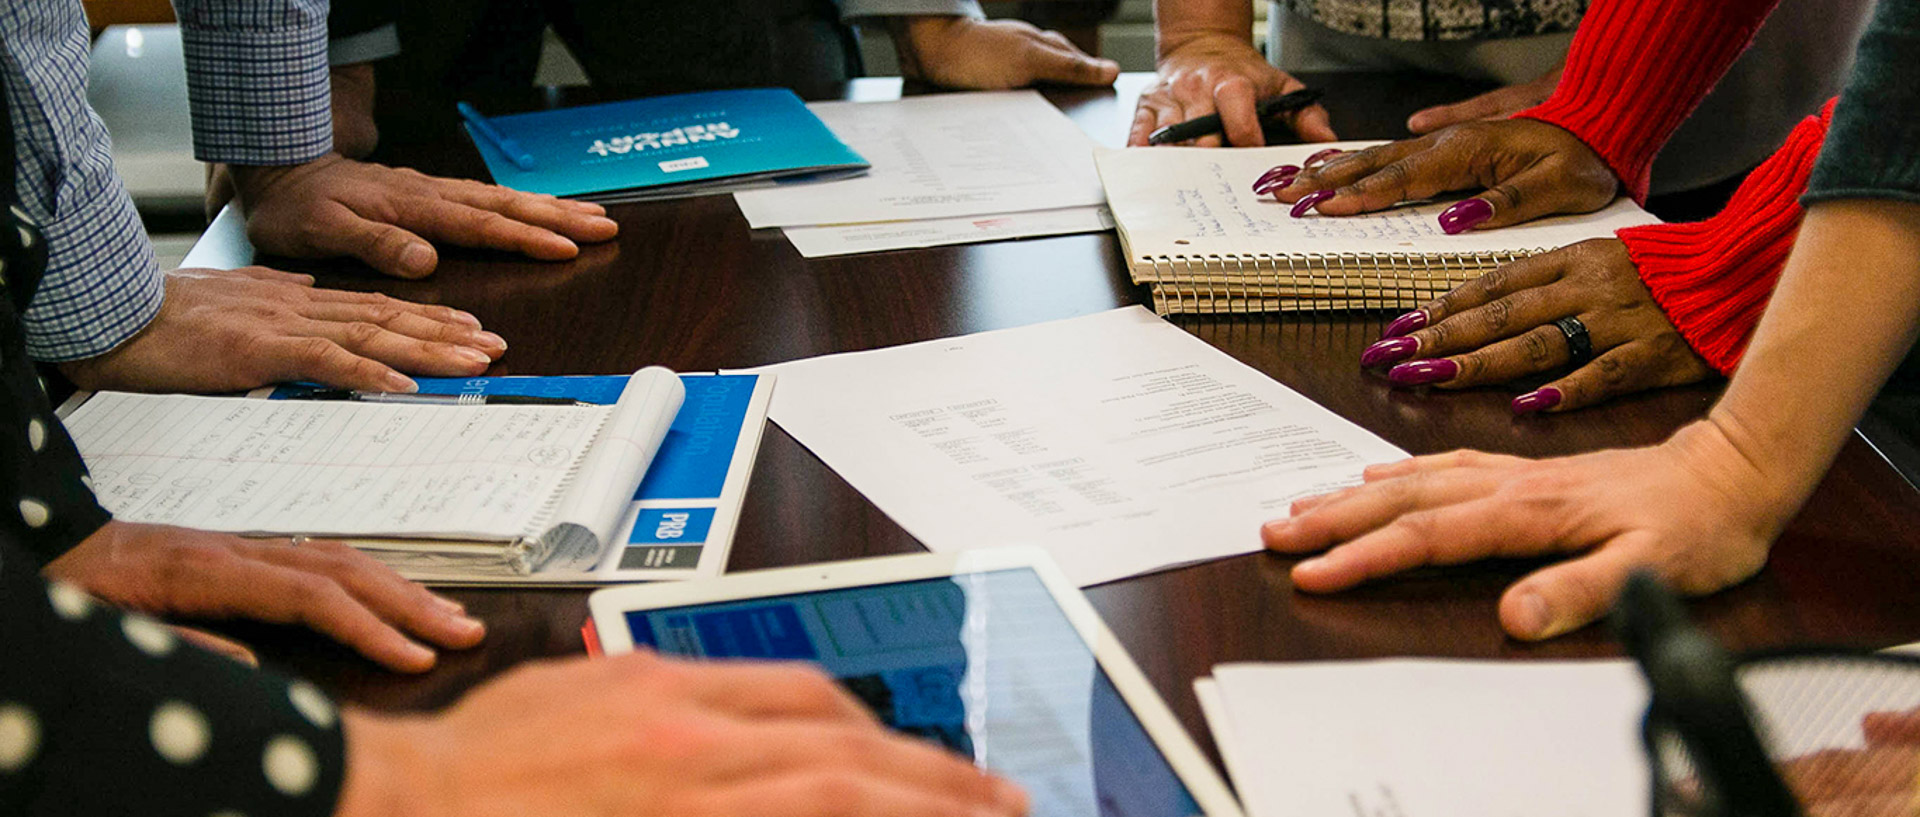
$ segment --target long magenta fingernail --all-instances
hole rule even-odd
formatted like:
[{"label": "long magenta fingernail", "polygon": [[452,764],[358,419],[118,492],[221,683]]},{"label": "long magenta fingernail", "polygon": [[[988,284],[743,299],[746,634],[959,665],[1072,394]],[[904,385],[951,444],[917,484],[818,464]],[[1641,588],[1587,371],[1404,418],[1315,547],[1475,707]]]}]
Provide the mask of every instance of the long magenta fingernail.
[{"label": "long magenta fingernail", "polygon": [[1255,185],[1253,192],[1257,195],[1264,195],[1275,190],[1289,186],[1297,177],[1297,173],[1289,173],[1274,176],[1264,177],[1261,182]]},{"label": "long magenta fingernail", "polygon": [[1262,174],[1253,185],[1255,193],[1264,193],[1265,191],[1260,189],[1272,180],[1281,177],[1289,178],[1300,172],[1301,168],[1296,165],[1287,164],[1274,167]]},{"label": "long magenta fingernail", "polygon": [[1328,148],[1314,153],[1307,157],[1303,163],[1303,167],[1308,168],[1312,168],[1346,151],[1340,149]]},{"label": "long magenta fingernail", "polygon": [[1381,337],[1386,338],[1398,337],[1425,327],[1428,323],[1428,316],[1423,310],[1418,310],[1401,315],[1393,320],[1385,329]]},{"label": "long magenta fingernail", "polygon": [[1437,218],[1440,227],[1446,234],[1453,235],[1467,231],[1491,218],[1494,212],[1492,205],[1483,199],[1477,198],[1469,198],[1456,203],[1442,211]]},{"label": "long magenta fingernail", "polygon": [[1370,345],[1363,353],[1359,361],[1363,368],[1372,368],[1403,360],[1417,352],[1419,344],[1416,338],[1399,337],[1380,341]]},{"label": "long magenta fingernail", "polygon": [[1294,204],[1289,213],[1292,218],[1302,218],[1311,210],[1319,204],[1335,195],[1333,190],[1321,190],[1307,195]]},{"label": "long magenta fingernail", "polygon": [[1394,384],[1405,386],[1415,386],[1447,381],[1453,379],[1459,373],[1459,365],[1453,361],[1444,359],[1428,359],[1399,364],[1389,371],[1388,380]]},{"label": "long magenta fingernail", "polygon": [[1563,396],[1559,390],[1552,387],[1545,387],[1519,396],[1511,402],[1511,409],[1516,414],[1523,415],[1543,411],[1554,407],[1561,403]]}]

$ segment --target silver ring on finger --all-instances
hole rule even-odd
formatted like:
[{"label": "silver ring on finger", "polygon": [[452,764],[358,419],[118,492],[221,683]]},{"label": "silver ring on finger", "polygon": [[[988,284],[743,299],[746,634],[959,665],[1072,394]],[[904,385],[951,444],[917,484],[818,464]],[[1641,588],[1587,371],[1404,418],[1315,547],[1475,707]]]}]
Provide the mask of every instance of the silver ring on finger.
[{"label": "silver ring on finger", "polygon": [[1554,324],[1563,334],[1567,343],[1571,365],[1575,367],[1582,366],[1592,358],[1593,352],[1591,336],[1586,326],[1577,317],[1570,316],[1557,319]]},{"label": "silver ring on finger", "polygon": [[294,535],[289,537],[289,547],[294,548],[299,548],[304,546],[310,542],[310,537],[303,535]]}]

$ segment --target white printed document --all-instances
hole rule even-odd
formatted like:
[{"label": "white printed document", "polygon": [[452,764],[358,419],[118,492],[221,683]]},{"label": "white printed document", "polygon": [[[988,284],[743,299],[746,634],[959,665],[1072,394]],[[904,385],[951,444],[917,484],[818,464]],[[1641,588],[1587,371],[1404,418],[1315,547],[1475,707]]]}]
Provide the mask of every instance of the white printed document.
[{"label": "white printed document", "polygon": [[865,176],[830,182],[784,185],[734,194],[752,228],[850,224],[944,218],[1099,205],[1106,201],[1092,158],[1093,143],[1080,128],[1036,92],[1027,90],[918,96],[889,102],[821,102],[808,106],[838,137],[873,165]]},{"label": "white printed document", "polygon": [[784,228],[783,233],[803,257],[813,258],[1013,239],[1105,231],[1113,228],[1114,223],[1105,206],[1081,207],[898,222]]},{"label": "white printed document", "polygon": [[1205,678],[1195,684],[1218,747],[1250,817],[1646,817],[1650,806],[1650,772],[1638,735],[1648,696],[1638,669],[1626,660],[1567,662],[1388,660],[1338,663],[1228,664],[1215,667],[1210,691]]},{"label": "white printed document", "polygon": [[781,380],[769,416],[928,547],[941,552],[1012,545],[1043,546],[1081,586],[1260,549],[1259,525],[1287,513],[1291,500],[1357,483],[1363,466],[1402,459],[1406,453],[1138,306],[1059,321],[878,350],[817,357],[763,368]]}]

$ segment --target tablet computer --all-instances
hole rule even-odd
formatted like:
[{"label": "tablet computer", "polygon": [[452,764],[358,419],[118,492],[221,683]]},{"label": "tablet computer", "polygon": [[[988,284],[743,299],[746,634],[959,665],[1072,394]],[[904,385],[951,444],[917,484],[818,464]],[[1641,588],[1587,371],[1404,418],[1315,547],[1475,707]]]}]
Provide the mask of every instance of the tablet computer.
[{"label": "tablet computer", "polygon": [[666,654],[695,657],[808,660],[823,667],[894,729],[934,740],[1025,787],[1038,817],[1241,817],[1239,807],[1220,777],[1082,595],[1039,549],[1009,549],[891,557],[737,574],[707,581],[610,587],[590,596],[591,630],[606,654],[626,653],[642,645]]}]

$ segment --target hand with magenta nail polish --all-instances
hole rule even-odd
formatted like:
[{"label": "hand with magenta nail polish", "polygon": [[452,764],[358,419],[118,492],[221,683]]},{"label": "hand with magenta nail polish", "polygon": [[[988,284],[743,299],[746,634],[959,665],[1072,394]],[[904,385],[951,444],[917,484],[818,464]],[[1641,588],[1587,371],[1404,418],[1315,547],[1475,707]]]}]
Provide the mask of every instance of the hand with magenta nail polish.
[{"label": "hand with magenta nail polish", "polygon": [[1448,234],[1513,225],[1548,215],[1591,212],[1610,204],[1623,189],[1618,179],[1595,151],[1566,129],[1529,118],[1462,123],[1420,138],[1390,143],[1334,157],[1321,166],[1302,169],[1288,185],[1272,189],[1279,201],[1307,207],[1323,215],[1343,216],[1382,210],[1403,202],[1439,198],[1464,192],[1475,194],[1440,214],[1440,226]]},{"label": "hand with magenta nail polish", "polygon": [[1361,354],[1364,368],[1391,366],[1387,378],[1399,386],[1432,385],[1450,389],[1496,384],[1560,369],[1573,361],[1574,350],[1556,320],[1576,316],[1589,333],[1592,357],[1550,383],[1513,400],[1514,412],[1567,411],[1638,391],[1702,381],[1715,375],[1714,369],[1691,348],[1649,293],[1621,241],[1599,238],[1507,264],[1393,321],[1382,339]]},{"label": "hand with magenta nail polish", "polygon": [[1294,502],[1290,517],[1266,523],[1261,534],[1267,548],[1284,554],[1321,554],[1295,565],[1291,574],[1297,589],[1329,594],[1423,566],[1460,564],[1486,559],[1563,559],[1528,574],[1505,590],[1497,612],[1506,633],[1527,640],[1550,638],[1581,627],[1605,615],[1628,575],[1639,568],[1651,569],[1670,586],[1693,596],[1711,593],[1747,579],[1763,566],[1771,544],[1799,505],[1751,489],[1769,484],[1711,420],[1692,423],[1662,445],[1540,460],[1468,451],[1421,457],[1368,468],[1361,486]]},{"label": "hand with magenta nail polish", "polygon": [[353,390],[410,392],[418,388],[402,371],[438,376],[472,376],[484,372],[507,348],[503,338],[482,330],[476,317],[448,307],[410,303],[378,294],[314,288],[313,277],[250,266],[236,270],[180,269],[165,275],[164,298],[157,314],[138,334],[103,355],[59,364],[63,373],[81,388],[131,391],[220,393],[244,390],[273,383],[305,380]]},{"label": "hand with magenta nail polish", "polygon": [[299,258],[354,257],[390,276],[415,279],[432,273],[439,259],[431,241],[518,253],[540,260],[569,260],[579,253],[579,242],[601,242],[613,238],[619,229],[600,205],[523,192],[470,180],[441,178],[330,154],[300,165],[230,167],[236,202],[247,219],[248,236],[255,248],[267,253]]},{"label": "hand with magenta nail polish", "polygon": [[[1130,146],[1145,146],[1149,135],[1159,128],[1215,113],[1220,114],[1225,136],[1209,136],[1195,141],[1193,146],[1216,147],[1226,144],[1242,147],[1265,145],[1265,135],[1255,107],[1260,99],[1304,89],[1306,85],[1269,64],[1246,37],[1247,27],[1240,27],[1237,34],[1209,32],[1190,36],[1164,35],[1156,80],[1141,94],[1127,140]],[[1305,141],[1331,141],[1336,138],[1325,109],[1318,104],[1290,114],[1287,123]]]}]

